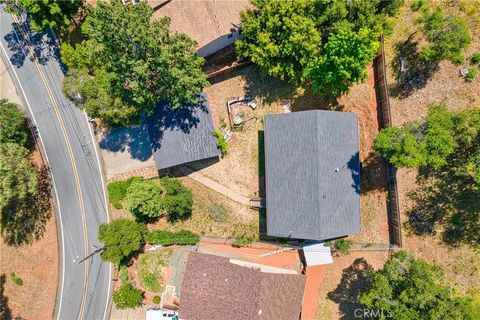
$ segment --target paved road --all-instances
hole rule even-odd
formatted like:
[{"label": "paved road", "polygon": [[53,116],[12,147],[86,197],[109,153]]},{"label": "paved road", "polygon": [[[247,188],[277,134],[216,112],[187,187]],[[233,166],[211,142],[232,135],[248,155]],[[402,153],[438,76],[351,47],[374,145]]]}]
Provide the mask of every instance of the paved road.
[{"label": "paved road", "polygon": [[[88,253],[93,251],[95,246],[99,246],[97,235],[99,225],[109,219],[105,207],[105,197],[103,181],[90,128],[84,113],[76,107],[62,95],[62,82],[64,75],[59,59],[58,44],[53,32],[36,33],[29,30],[25,15],[17,21],[0,7],[0,54],[7,66],[18,92],[36,125],[53,177],[54,190],[59,227],[60,259],[60,272],[55,319],[105,319],[107,313],[111,280],[111,265],[101,261],[98,254],[81,264],[77,262]],[[36,58],[32,58],[33,51]]]}]

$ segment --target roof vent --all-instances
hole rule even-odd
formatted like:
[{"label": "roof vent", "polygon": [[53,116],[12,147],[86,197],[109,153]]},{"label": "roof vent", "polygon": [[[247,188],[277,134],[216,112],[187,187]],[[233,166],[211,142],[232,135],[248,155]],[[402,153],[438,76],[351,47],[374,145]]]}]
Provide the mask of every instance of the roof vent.
[{"label": "roof vent", "polygon": [[335,172],[339,172],[340,169],[337,167],[336,169],[335,167]]}]

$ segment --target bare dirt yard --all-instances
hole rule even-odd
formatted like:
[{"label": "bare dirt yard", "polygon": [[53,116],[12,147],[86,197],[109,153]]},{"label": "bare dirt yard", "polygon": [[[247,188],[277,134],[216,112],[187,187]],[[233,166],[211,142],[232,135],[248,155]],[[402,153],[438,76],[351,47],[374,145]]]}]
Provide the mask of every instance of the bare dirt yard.
[{"label": "bare dirt yard", "polygon": [[[18,214],[23,217],[13,226],[2,226],[3,235],[0,239],[0,291],[1,319],[49,319],[53,317],[58,281],[58,247],[55,215],[50,205],[50,196],[48,181],[42,180],[41,185],[46,184],[39,201],[44,202],[37,208]],[[43,165],[39,154],[36,150],[33,157],[38,167]],[[23,281],[21,286],[14,284],[12,272]],[[19,245],[11,245],[14,236]]]},{"label": "bare dirt yard", "polygon": [[[354,241],[388,243],[388,232],[386,216],[386,186],[385,167],[383,161],[372,153],[372,142],[379,128],[372,66],[368,70],[369,76],[367,82],[353,86],[350,93],[337,99],[329,96],[320,96],[277,79],[262,75],[257,66],[250,66],[214,79],[206,91],[216,129],[224,134],[230,126],[226,102],[228,98],[248,96],[256,100],[258,107],[254,110],[247,106],[237,106],[235,111],[244,111],[246,119],[253,119],[246,123],[243,131],[234,132],[230,141],[227,155],[219,162],[198,172],[222,184],[239,193],[249,197],[262,195],[264,190],[262,184],[264,172],[263,137],[263,119],[266,114],[317,109],[343,111],[357,113],[359,117],[360,156],[363,165],[362,186],[362,230],[368,231],[352,238]],[[290,111],[285,107],[290,102]]]},{"label": "bare dirt yard", "polygon": [[[448,5],[439,1],[429,1],[432,7],[440,5],[446,10],[462,18],[467,22],[472,40],[471,44],[464,52],[466,58],[465,62],[457,66],[448,61],[442,61],[432,70],[423,69],[418,53],[424,41],[420,31],[411,37],[410,41],[406,41],[419,27],[416,21],[420,16],[420,12],[412,12],[409,5],[404,6],[399,16],[399,20],[391,36],[385,42],[392,117],[394,124],[399,126],[415,120],[422,120],[426,115],[429,105],[443,102],[452,110],[457,110],[469,107],[480,107],[480,77],[476,77],[472,82],[467,82],[460,74],[459,69],[472,67],[470,60],[471,55],[476,52],[480,52],[480,33],[474,30],[480,30],[480,8],[477,1],[460,0]],[[438,264],[445,270],[448,279],[452,281],[459,289],[464,291],[474,288],[478,288],[480,281],[480,255],[478,251],[469,246],[460,244],[446,244],[442,237],[443,230],[441,226],[437,226],[433,232],[422,235],[415,234],[407,228],[403,227],[403,242],[405,248],[430,262]],[[412,210],[422,197],[422,187],[419,183],[417,170],[402,169],[397,172],[397,179],[399,190],[399,197],[403,223],[407,221]],[[403,73],[399,72],[400,58],[405,62],[405,69]],[[409,85],[405,85],[405,79],[410,79]],[[397,49],[403,44],[402,49]]]}]

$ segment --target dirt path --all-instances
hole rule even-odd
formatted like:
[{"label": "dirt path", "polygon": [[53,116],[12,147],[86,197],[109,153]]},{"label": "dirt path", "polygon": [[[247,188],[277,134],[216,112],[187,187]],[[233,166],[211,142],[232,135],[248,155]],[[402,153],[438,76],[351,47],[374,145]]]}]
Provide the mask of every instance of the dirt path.
[{"label": "dirt path", "polygon": [[227,197],[236,202],[249,206],[250,204],[249,199],[230,189],[198,173],[193,171],[185,166],[180,166],[179,169],[181,172],[190,178],[207,187]]}]

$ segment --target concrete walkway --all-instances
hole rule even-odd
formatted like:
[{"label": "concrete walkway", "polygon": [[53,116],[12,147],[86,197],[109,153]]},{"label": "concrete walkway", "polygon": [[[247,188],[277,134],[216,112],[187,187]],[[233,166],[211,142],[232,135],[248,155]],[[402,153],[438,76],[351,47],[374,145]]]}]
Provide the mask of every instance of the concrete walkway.
[{"label": "concrete walkway", "polygon": [[185,166],[179,166],[180,171],[185,175],[189,177],[195,181],[223,195],[231,199],[232,200],[245,205],[250,206],[250,200],[247,198],[224,186],[198,173],[193,171],[189,168]]}]

